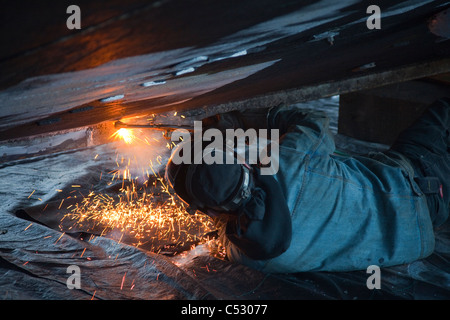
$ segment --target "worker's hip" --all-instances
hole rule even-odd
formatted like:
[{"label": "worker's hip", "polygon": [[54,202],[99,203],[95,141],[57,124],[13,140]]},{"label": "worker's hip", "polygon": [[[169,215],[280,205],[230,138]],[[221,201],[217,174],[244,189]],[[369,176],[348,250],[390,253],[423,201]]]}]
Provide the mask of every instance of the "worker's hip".
[{"label": "worker's hip", "polygon": [[444,99],[436,102],[410,127],[400,134],[399,137],[390,150],[399,153],[407,157],[414,169],[414,180],[421,190],[426,196],[432,221],[434,226],[439,226],[448,219],[450,207],[450,106],[450,100]]},{"label": "worker's hip", "polygon": [[411,162],[416,171],[415,180],[419,187],[426,196],[428,206],[430,210],[430,215],[434,226],[438,226],[444,223],[449,218],[450,190],[450,156],[439,156],[428,153],[415,158],[411,158]]}]

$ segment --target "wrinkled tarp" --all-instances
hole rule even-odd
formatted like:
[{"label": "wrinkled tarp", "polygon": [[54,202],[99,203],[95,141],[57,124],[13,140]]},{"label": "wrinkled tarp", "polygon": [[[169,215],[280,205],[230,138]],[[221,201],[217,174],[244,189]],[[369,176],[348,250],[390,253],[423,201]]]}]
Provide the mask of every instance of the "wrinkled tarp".
[{"label": "wrinkled tarp", "polygon": [[[366,282],[370,274],[364,270],[360,271],[335,273],[323,272],[310,272],[295,274],[264,274],[213,256],[204,244],[175,255],[158,254],[141,247],[130,245],[132,239],[122,238],[118,239],[111,233],[91,238],[85,229],[69,229],[61,223],[60,200],[66,199],[65,206],[76,199],[67,199],[67,194],[54,190],[65,190],[75,184],[82,186],[79,192],[116,192],[115,186],[105,183],[106,179],[99,179],[100,172],[106,175],[115,164],[114,143],[106,145],[11,162],[0,165],[0,177],[2,181],[0,221],[0,299],[146,299],[163,300],[268,299],[272,300],[313,299],[450,299],[450,222],[436,230],[436,251],[428,258],[408,264],[381,269],[381,289],[368,290]],[[361,152],[384,149],[382,145],[369,144],[336,135],[337,147],[347,152]],[[80,289],[68,289],[67,283],[69,278],[68,267],[73,265],[80,267],[81,281]],[[333,130],[336,119],[335,109],[327,109],[331,114]]]}]

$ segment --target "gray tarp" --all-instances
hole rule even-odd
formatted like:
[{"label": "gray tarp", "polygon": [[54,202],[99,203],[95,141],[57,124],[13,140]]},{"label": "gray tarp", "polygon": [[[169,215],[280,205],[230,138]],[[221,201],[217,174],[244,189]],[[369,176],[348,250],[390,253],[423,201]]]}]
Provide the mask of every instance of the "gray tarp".
[{"label": "gray tarp", "polygon": [[[1,190],[0,233],[0,299],[178,299],[412,299],[450,299],[450,223],[436,231],[436,250],[430,257],[410,264],[381,269],[381,289],[368,290],[365,282],[369,276],[365,271],[334,273],[312,273],[267,275],[212,256],[205,246],[201,245],[176,255],[149,252],[143,245],[139,248],[128,244],[132,240],[125,238],[119,240],[111,233],[90,238],[86,230],[72,229],[60,222],[62,213],[59,209],[62,198],[66,200],[63,208],[76,199],[67,199],[68,191],[74,184],[82,186],[76,192],[86,194],[91,190],[113,194],[117,190],[115,185],[106,183],[105,177],[115,165],[115,144],[101,146],[24,160],[18,160],[0,165]],[[343,150],[361,152],[382,146],[364,144],[337,136],[337,144]],[[80,267],[81,289],[68,289],[67,282],[71,275],[67,268],[72,265]],[[336,116],[335,109],[330,111],[335,126]]]}]

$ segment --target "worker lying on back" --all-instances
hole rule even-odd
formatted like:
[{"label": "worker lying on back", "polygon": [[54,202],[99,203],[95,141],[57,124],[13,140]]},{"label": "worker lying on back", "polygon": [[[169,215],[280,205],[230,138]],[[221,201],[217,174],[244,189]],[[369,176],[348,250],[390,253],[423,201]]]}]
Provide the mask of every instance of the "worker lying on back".
[{"label": "worker lying on back", "polygon": [[[365,270],[369,265],[390,266],[408,263],[428,256],[434,251],[435,240],[433,229],[443,224],[449,216],[450,192],[450,99],[442,99],[431,105],[418,121],[400,135],[389,151],[372,153],[365,156],[344,156],[335,154],[335,145],[328,127],[329,119],[322,113],[305,111],[295,107],[275,107],[267,112],[263,126],[270,129],[278,129],[280,135],[277,173],[261,175],[261,167],[255,164],[226,162],[222,164],[201,162],[176,164],[172,159],[181,147],[175,148],[166,168],[166,177],[176,194],[192,208],[213,217],[229,259],[265,272],[340,271]],[[224,145],[223,158],[228,153]],[[215,157],[222,151],[214,150]]]}]

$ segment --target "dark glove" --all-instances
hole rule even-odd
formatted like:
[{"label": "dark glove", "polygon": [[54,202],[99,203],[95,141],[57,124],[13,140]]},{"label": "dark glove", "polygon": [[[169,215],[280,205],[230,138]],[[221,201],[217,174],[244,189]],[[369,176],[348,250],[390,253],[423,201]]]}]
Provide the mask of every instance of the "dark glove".
[{"label": "dark glove", "polygon": [[224,131],[227,129],[232,129],[243,128],[243,124],[241,120],[240,111],[230,111],[230,112],[218,114],[213,116],[211,116],[202,120],[202,126],[204,129],[215,128]]},{"label": "dark glove", "polygon": [[254,109],[249,109],[242,111],[232,111],[215,115],[202,120],[202,125],[204,129],[212,128],[216,128],[224,132],[227,129],[234,129],[241,128],[245,130],[250,128],[257,129],[267,129],[267,122],[268,108],[256,108]]},{"label": "dark glove", "polygon": [[241,112],[241,120],[243,123],[245,129],[252,128],[257,130],[258,129],[267,129],[268,127],[268,119],[267,121],[268,116],[269,108],[254,108],[252,109],[248,109]]}]

